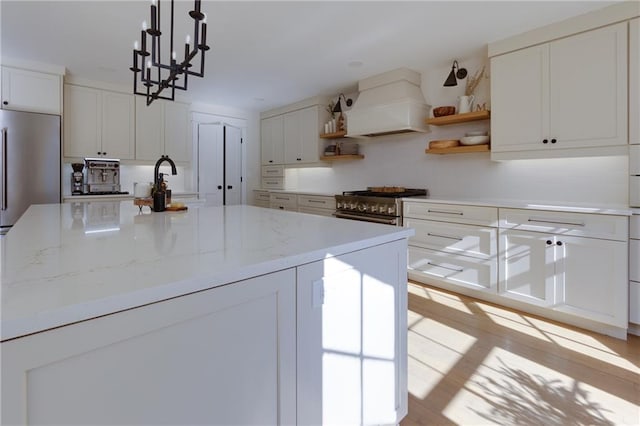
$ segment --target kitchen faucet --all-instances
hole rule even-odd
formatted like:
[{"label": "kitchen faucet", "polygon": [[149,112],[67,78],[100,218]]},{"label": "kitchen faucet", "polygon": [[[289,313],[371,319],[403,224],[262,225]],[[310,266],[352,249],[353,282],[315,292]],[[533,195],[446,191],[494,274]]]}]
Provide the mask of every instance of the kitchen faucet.
[{"label": "kitchen faucet", "polygon": [[160,188],[162,183],[162,178],[160,173],[159,175],[159,168],[162,163],[166,161],[170,163],[172,175],[177,175],[177,172],[175,164],[169,157],[168,155],[162,155],[155,165],[154,172],[154,181],[157,185],[158,188]]}]

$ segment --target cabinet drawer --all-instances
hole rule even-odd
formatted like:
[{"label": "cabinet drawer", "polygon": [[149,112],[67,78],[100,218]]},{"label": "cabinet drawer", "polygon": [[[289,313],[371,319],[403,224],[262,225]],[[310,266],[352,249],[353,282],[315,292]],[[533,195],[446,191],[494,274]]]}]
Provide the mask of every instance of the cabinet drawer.
[{"label": "cabinet drawer", "polygon": [[287,208],[285,209],[290,209],[297,210],[297,196],[294,194],[287,194],[281,193],[275,194],[271,193],[270,196],[270,203],[272,207],[279,207],[281,206]]},{"label": "cabinet drawer", "polygon": [[284,189],[284,178],[280,177],[266,178],[262,177],[262,188],[271,190],[276,189]]},{"label": "cabinet drawer", "polygon": [[629,280],[636,281],[640,282],[640,240],[633,239],[629,241]]},{"label": "cabinet drawer", "polygon": [[330,196],[312,195],[298,195],[298,207],[309,207],[319,209],[328,209],[333,212],[336,206],[335,203],[335,198]]},{"label": "cabinet drawer", "polygon": [[454,224],[450,223],[408,218],[404,220],[404,226],[414,228],[417,234],[409,239],[409,244],[435,250],[475,257],[484,259],[495,257],[497,253],[497,229],[493,228],[486,228],[470,225]]},{"label": "cabinet drawer", "polygon": [[270,202],[258,201],[254,201],[254,206],[259,207],[265,208],[269,208],[271,207]]},{"label": "cabinet drawer", "polygon": [[256,190],[254,190],[254,200],[257,202],[265,202],[269,203],[270,199],[270,193],[266,191]]},{"label": "cabinet drawer", "polygon": [[262,166],[262,177],[284,177],[284,167],[282,166],[277,166],[269,165],[267,166]]},{"label": "cabinet drawer", "polygon": [[638,214],[637,214],[630,217],[630,238],[640,239],[640,215]]},{"label": "cabinet drawer", "polygon": [[546,211],[533,210],[504,209],[500,208],[500,228],[506,228],[548,233],[579,236],[624,241],[628,241],[628,217],[620,216]]},{"label": "cabinet drawer", "polygon": [[332,209],[317,208],[309,207],[298,207],[298,212],[331,217],[332,215],[333,217],[334,210]]},{"label": "cabinet drawer", "polygon": [[495,258],[482,260],[470,257],[444,253],[411,246],[408,249],[408,273],[411,278],[418,280],[422,277],[479,290],[488,291],[495,293],[497,289],[497,263]]},{"label": "cabinet drawer", "polygon": [[404,217],[461,223],[469,224],[493,226],[497,226],[498,214],[498,209],[493,207],[472,206],[453,204],[428,203],[414,202],[408,201],[403,203]]}]

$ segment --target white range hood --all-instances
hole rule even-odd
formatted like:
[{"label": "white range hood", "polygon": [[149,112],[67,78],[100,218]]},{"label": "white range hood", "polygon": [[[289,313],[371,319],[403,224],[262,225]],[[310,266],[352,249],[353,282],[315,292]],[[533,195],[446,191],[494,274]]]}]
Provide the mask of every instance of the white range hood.
[{"label": "white range hood", "polygon": [[346,111],[347,137],[367,137],[416,132],[428,132],[428,127],[423,120],[428,117],[430,106],[426,104],[420,87],[421,75],[414,71],[404,68],[395,70],[361,80],[359,84],[359,96],[351,110]]}]

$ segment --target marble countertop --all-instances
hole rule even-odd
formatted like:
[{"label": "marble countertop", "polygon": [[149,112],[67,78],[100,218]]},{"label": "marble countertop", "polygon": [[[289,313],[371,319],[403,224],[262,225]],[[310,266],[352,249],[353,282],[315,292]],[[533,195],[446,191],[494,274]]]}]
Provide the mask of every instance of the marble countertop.
[{"label": "marble countertop", "polygon": [[411,236],[415,232],[411,229],[243,205],[216,207],[195,203],[185,212],[140,213],[131,201],[93,201],[84,203],[33,205],[0,242],[1,258],[1,295],[0,340],[5,340],[221,285],[280,270]]},{"label": "marble countertop", "polygon": [[454,204],[478,206],[485,206],[503,208],[511,208],[537,210],[557,211],[566,212],[617,215],[629,216],[633,214],[633,209],[627,206],[605,205],[601,205],[584,203],[571,203],[524,201],[519,200],[497,199],[486,199],[433,197],[411,197],[402,199],[406,202],[411,201],[447,204]]}]

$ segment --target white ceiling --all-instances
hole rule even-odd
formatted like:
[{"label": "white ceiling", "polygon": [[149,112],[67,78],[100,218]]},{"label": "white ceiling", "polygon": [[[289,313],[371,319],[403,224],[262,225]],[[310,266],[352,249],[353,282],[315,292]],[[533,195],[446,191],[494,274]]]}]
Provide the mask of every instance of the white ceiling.
[{"label": "white ceiling", "polygon": [[[487,43],[615,3],[598,1],[414,1],[410,2],[390,1],[285,1],[235,1],[225,2],[202,0],[202,11],[208,14],[208,43],[212,49],[207,53],[205,78],[190,78],[188,94],[193,100],[234,107],[261,111],[320,94],[332,95],[342,91],[355,91],[359,79],[400,67],[407,67],[420,71],[446,66],[457,58],[467,58],[485,52]],[[140,38],[141,21],[149,19],[149,0],[63,1],[1,0],[1,57],[66,66],[69,76],[132,86],[131,66],[133,41]],[[176,0],[176,42],[180,56],[186,32],[187,11],[193,8],[193,1]],[[170,1],[160,0],[166,17]]]}]

